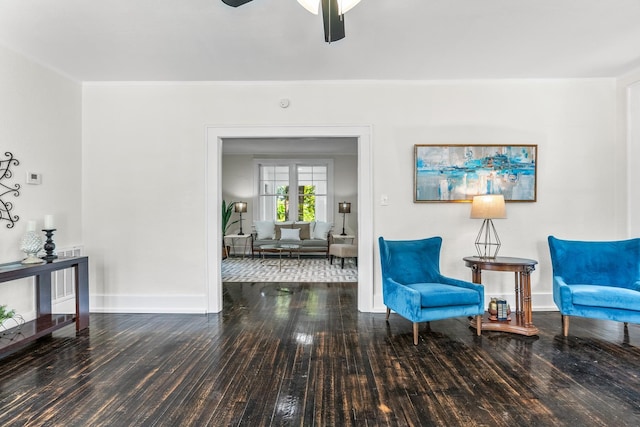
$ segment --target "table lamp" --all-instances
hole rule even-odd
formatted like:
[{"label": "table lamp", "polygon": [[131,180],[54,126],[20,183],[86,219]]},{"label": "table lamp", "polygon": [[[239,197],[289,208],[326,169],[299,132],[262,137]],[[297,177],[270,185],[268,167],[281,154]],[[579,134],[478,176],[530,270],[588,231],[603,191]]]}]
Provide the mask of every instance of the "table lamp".
[{"label": "table lamp", "polygon": [[473,197],[470,218],[475,219],[483,219],[482,225],[476,239],[475,244],[479,257],[492,259],[496,258],[501,245],[497,232],[493,224],[492,220],[506,218],[506,211],[504,195],[480,195]]},{"label": "table lamp", "polygon": [[339,202],[339,213],[343,213],[343,224],[341,236],[345,236],[347,235],[345,231],[345,217],[347,213],[350,213],[351,207],[351,203],[342,201],[344,202]]},{"label": "table lamp", "polygon": [[235,212],[240,214],[240,220],[239,218],[240,226],[240,230],[238,234],[239,235],[244,235],[242,228],[242,213],[246,213],[247,211],[247,202],[246,202],[238,201],[240,202],[235,202],[234,207]]}]

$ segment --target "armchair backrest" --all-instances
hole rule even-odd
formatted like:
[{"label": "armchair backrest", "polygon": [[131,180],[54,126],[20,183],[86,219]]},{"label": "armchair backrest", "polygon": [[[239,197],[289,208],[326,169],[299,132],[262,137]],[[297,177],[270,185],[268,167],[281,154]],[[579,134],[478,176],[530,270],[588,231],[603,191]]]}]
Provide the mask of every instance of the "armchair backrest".
[{"label": "armchair backrest", "polygon": [[572,241],[558,239],[549,235],[548,240],[554,276],[561,276],[567,284],[585,284],[604,285],[628,288],[633,286],[640,278],[640,238],[616,241]]},{"label": "armchair backrest", "polygon": [[381,262],[381,267],[383,279],[388,277],[402,284],[409,284],[425,282],[435,282],[440,273],[439,266],[439,260],[442,241],[442,237],[435,237],[418,240],[385,240],[383,237],[379,237],[379,246]]}]

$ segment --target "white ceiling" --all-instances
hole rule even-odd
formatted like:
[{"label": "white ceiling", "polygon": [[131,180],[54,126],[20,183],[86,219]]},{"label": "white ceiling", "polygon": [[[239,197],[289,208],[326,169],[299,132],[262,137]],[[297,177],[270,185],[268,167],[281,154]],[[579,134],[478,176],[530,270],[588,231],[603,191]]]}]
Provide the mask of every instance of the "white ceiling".
[{"label": "white ceiling", "polygon": [[640,0],[364,0],[345,16],[347,38],[330,44],[324,42],[321,17],[310,14],[294,0],[255,0],[238,8],[232,8],[217,0],[1,0],[0,5],[0,43],[79,81],[177,81],[407,79],[550,78],[617,77],[640,67]]}]

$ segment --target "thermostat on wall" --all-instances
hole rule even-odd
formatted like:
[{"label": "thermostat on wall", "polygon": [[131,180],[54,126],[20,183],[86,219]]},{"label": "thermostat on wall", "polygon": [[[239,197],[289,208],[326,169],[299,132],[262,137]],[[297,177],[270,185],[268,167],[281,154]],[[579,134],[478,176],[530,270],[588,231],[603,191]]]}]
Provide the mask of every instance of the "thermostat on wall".
[{"label": "thermostat on wall", "polygon": [[35,185],[41,184],[42,180],[42,174],[38,173],[31,172],[27,172],[26,179],[26,183],[29,184],[37,184]]}]

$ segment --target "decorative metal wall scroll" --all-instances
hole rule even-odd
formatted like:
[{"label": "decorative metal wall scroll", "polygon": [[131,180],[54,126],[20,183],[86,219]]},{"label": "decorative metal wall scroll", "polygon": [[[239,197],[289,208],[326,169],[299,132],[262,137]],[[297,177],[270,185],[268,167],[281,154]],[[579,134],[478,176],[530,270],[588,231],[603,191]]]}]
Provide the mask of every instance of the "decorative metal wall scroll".
[{"label": "decorative metal wall scroll", "polygon": [[11,166],[17,166],[20,162],[9,152],[5,152],[5,156],[9,159],[1,160],[0,158],[0,221],[8,221],[7,228],[13,228],[15,223],[20,219],[17,215],[12,215],[13,204],[5,199],[11,195],[18,197],[20,193],[19,194],[20,185],[16,183],[12,186],[4,181],[10,179],[13,175],[12,171],[10,170]]}]

